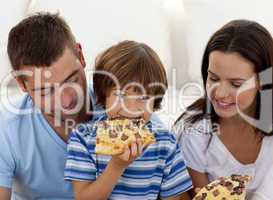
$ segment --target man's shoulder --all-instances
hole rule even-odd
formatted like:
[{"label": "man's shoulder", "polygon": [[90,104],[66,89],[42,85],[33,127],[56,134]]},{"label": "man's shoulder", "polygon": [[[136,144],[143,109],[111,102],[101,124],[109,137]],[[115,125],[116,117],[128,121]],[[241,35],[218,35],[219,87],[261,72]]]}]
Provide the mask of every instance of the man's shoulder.
[{"label": "man's shoulder", "polygon": [[11,104],[12,103],[7,103],[1,106],[0,109],[0,125],[1,129],[0,132],[5,132],[5,130],[15,129],[17,128],[19,129],[24,123],[27,119],[35,117],[35,114],[38,114],[38,112],[33,105],[31,98],[27,95],[20,97],[15,103]]}]

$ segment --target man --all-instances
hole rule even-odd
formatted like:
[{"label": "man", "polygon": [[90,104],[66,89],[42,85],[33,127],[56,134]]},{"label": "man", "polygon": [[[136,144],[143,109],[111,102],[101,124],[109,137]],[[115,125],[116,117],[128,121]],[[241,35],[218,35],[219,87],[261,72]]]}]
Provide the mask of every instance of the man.
[{"label": "man", "polygon": [[0,120],[0,199],[5,200],[14,199],[19,200],[42,199],[74,199],[71,183],[64,181],[63,175],[66,156],[66,145],[69,133],[74,124],[86,121],[91,118],[92,103],[90,96],[92,94],[87,92],[86,76],[84,72],[85,62],[80,45],[75,40],[69,27],[64,20],[55,14],[43,13],[39,13],[25,19],[18,24],[10,31],[8,41],[8,54],[13,70],[13,74],[20,88],[27,94],[18,105],[21,113],[5,112]]}]

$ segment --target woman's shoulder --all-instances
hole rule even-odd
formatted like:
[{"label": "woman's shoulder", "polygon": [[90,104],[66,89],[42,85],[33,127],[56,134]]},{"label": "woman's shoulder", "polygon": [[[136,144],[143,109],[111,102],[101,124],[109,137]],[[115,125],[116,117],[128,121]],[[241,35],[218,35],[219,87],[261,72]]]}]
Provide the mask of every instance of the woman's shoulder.
[{"label": "woman's shoulder", "polygon": [[263,159],[265,160],[269,160],[269,161],[271,160],[272,166],[273,164],[273,159],[272,159],[268,159],[268,155],[272,155],[273,153],[273,147],[272,149],[273,143],[273,136],[266,136],[263,138],[262,147],[262,151],[263,149],[265,153],[263,155]]},{"label": "woman's shoulder", "polygon": [[184,114],[176,123],[173,129],[176,135],[178,142],[180,145],[182,150],[186,165],[192,169],[202,173],[206,171],[207,164],[207,160],[206,151],[208,147],[209,142],[212,136],[211,133],[209,121],[204,117],[194,120],[192,120],[191,116]]}]

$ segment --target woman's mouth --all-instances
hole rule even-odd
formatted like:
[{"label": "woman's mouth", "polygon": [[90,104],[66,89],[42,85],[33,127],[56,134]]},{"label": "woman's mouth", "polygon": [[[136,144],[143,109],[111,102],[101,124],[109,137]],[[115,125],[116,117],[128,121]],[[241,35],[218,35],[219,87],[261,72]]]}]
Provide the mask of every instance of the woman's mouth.
[{"label": "woman's mouth", "polygon": [[214,104],[218,107],[216,108],[225,109],[229,109],[235,106],[235,103],[231,103],[219,100],[214,100]]}]

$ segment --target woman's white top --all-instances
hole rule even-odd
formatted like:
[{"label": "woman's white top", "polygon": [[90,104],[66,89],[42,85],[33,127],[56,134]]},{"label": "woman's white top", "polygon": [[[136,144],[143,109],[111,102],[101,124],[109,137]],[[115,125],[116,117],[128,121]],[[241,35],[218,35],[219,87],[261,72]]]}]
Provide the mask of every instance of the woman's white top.
[{"label": "woman's white top", "polygon": [[[252,177],[252,180],[247,188],[247,197],[250,198],[263,182],[270,168],[272,171],[273,159],[273,136],[264,137],[259,155],[255,163],[245,165],[236,160],[226,147],[221,141],[217,135],[212,133],[209,120],[204,119],[192,124],[187,124],[182,120],[179,121],[174,128],[174,131],[177,135],[178,141],[181,145],[182,150],[186,165],[193,170],[203,173],[207,173],[210,182],[221,176],[229,176],[232,174],[248,175]],[[273,183],[269,186],[273,187]]]},{"label": "woman's white top", "polygon": [[255,192],[251,199],[252,200],[271,200],[273,196],[273,164],[269,170],[265,172],[264,179],[262,183]]}]

